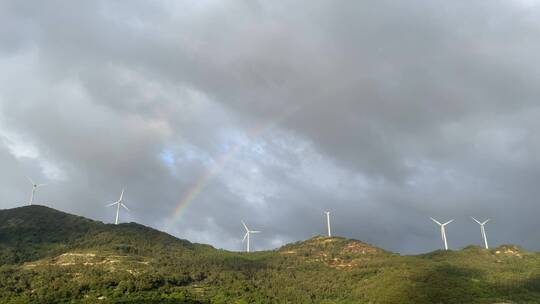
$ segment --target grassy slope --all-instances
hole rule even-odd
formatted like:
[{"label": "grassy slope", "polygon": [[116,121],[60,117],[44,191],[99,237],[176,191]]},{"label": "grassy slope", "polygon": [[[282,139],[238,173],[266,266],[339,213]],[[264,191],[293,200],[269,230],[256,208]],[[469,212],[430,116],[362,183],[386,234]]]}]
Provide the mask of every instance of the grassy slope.
[{"label": "grassy slope", "polygon": [[471,246],[460,251],[439,251],[417,256],[400,256],[354,240],[319,237],[285,246],[279,250],[245,254],[218,250],[206,245],[194,244],[137,224],[107,225],[40,206],[33,206],[0,211],[0,285],[0,303],[55,303],[59,302],[108,303],[493,303],[513,301],[517,303],[540,303],[540,256],[513,246],[503,246],[490,251]]}]

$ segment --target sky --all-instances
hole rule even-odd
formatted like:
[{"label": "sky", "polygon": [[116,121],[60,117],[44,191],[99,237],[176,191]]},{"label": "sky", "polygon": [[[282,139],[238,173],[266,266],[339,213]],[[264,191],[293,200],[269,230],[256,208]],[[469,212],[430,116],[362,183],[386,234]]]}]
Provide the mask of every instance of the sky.
[{"label": "sky", "polygon": [[37,2],[0,0],[0,209],[23,206],[29,203],[31,187],[28,177],[47,186],[38,189],[35,203],[109,223],[114,222],[115,210],[104,206],[116,200],[125,187],[125,203],[131,210],[120,214],[121,222],[134,221],[189,240],[235,251],[244,249],[242,220],[262,233],[252,236],[251,249],[271,249],[327,232],[324,211],[331,211],[333,233],[407,255],[441,249],[439,229],[429,218],[456,221],[446,227],[449,246],[454,249],[481,242],[480,227],[470,218],[491,219],[486,229],[491,246],[510,243],[540,251],[540,131],[540,4],[536,1],[272,1],[57,1]]}]

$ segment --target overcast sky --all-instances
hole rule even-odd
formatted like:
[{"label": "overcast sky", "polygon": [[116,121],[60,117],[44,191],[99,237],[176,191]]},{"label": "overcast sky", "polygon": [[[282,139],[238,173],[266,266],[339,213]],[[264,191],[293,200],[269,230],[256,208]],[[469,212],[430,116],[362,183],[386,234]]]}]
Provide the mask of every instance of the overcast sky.
[{"label": "overcast sky", "polygon": [[121,221],[135,221],[187,239],[231,250],[243,250],[241,220],[262,233],[252,238],[252,247],[262,251],[325,233],[325,210],[331,210],[334,234],[358,239],[386,249],[407,254],[434,250],[442,247],[438,228],[428,217],[444,220],[457,219],[447,227],[448,244],[455,249],[481,242],[479,226],[469,217],[493,219],[486,227],[491,245],[515,243],[532,250],[540,250],[540,6],[536,1],[200,1],[0,1],[0,208],[11,208],[28,204],[31,187],[26,176],[48,185],[38,190],[36,203],[109,223],[114,221],[114,209],[103,206],[118,199],[122,187],[126,187],[125,203],[132,211],[121,213]]}]

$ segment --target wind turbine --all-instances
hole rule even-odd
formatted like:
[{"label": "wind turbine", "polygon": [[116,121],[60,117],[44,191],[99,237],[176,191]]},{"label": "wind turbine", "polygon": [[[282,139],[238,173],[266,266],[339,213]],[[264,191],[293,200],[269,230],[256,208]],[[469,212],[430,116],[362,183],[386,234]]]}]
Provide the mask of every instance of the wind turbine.
[{"label": "wind turbine", "polygon": [[443,240],[445,250],[448,250],[447,238],[446,237],[445,230],[445,226],[449,224],[455,220],[453,219],[451,220],[443,224],[442,224],[438,221],[432,218],[429,218],[440,226],[441,234],[442,242]]},{"label": "wind turbine", "polygon": [[246,252],[250,253],[250,235],[253,233],[260,233],[260,231],[254,231],[250,230],[244,222],[245,221],[241,221],[246,231],[246,233],[242,241],[243,242],[247,240],[247,248]]},{"label": "wind turbine", "polygon": [[478,220],[473,217],[471,218],[480,225],[481,229],[481,233],[485,246],[486,249],[489,249],[486,232],[485,231],[485,224],[491,220],[489,219],[488,219],[483,222],[478,221]]},{"label": "wind turbine", "polygon": [[27,177],[29,181],[30,181],[32,185],[32,190],[29,205],[32,205],[34,200],[35,194],[38,188],[47,185],[45,184],[38,184],[34,182],[31,178]]},{"label": "wind turbine", "polygon": [[124,189],[123,188],[119,199],[119,200],[113,203],[106,205],[106,207],[117,205],[116,217],[115,222],[116,226],[118,223],[120,207],[121,206],[127,210],[128,211],[130,211],[127,207],[123,202]]},{"label": "wind turbine", "polygon": [[330,213],[329,211],[325,211],[327,220],[327,229],[328,237],[331,237],[331,232],[330,217]]}]

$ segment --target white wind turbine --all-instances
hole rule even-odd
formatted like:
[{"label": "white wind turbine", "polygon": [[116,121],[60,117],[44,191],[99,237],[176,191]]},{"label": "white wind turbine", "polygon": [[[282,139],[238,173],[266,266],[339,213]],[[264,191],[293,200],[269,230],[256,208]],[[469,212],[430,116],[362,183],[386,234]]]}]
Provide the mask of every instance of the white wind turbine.
[{"label": "white wind turbine", "polygon": [[115,223],[116,225],[118,224],[119,216],[120,206],[124,208],[128,211],[130,211],[129,210],[125,204],[123,202],[124,189],[123,188],[119,199],[119,200],[113,203],[106,205],[108,207],[116,205],[117,207]]},{"label": "white wind turbine", "polygon": [[35,183],[32,179],[28,177],[28,180],[31,182],[32,186],[32,190],[30,199],[29,204],[30,205],[32,205],[34,200],[35,194],[38,188],[44,186],[46,186],[46,184],[39,184]]},{"label": "white wind turbine", "polygon": [[486,232],[485,231],[485,224],[491,220],[489,219],[488,219],[483,222],[478,221],[478,220],[473,217],[471,218],[480,225],[481,229],[481,233],[485,246],[486,249],[489,249]]},{"label": "white wind turbine", "polygon": [[250,230],[244,222],[245,221],[241,221],[246,231],[246,233],[242,241],[243,242],[245,242],[247,238],[247,245],[246,252],[250,253],[250,235],[253,233],[260,233],[260,231],[254,231]]},{"label": "white wind turbine", "polygon": [[331,230],[330,217],[330,213],[329,211],[325,211],[326,215],[327,223],[327,231],[328,237],[331,237]]},{"label": "white wind turbine", "polygon": [[455,220],[453,219],[447,222],[442,224],[438,221],[432,218],[429,218],[440,226],[441,234],[442,242],[443,240],[445,250],[448,250],[447,238],[446,237],[445,230],[445,226],[449,224]]}]

